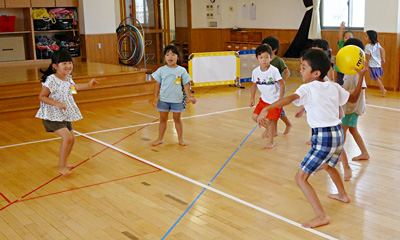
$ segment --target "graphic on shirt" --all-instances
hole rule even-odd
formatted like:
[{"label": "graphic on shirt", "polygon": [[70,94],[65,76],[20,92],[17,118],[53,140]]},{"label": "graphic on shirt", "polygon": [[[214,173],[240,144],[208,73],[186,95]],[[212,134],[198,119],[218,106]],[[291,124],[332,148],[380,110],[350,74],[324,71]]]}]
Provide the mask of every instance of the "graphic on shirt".
[{"label": "graphic on shirt", "polygon": [[77,94],[76,87],[75,89],[75,85],[71,84],[70,86],[71,94]]},{"label": "graphic on shirt", "polygon": [[179,85],[181,85],[181,77],[178,75],[176,75],[176,79],[174,83],[174,84]]},{"label": "graphic on shirt", "polygon": [[273,85],[275,84],[275,80],[271,77],[268,77],[270,78],[260,80],[260,78],[257,78],[256,84],[261,85]]}]

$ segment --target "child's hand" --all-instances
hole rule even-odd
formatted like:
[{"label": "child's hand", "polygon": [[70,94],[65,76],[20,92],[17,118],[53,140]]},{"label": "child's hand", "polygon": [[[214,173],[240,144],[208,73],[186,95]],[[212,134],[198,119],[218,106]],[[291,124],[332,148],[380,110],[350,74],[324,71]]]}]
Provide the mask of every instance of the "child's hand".
[{"label": "child's hand", "polygon": [[301,108],[297,110],[295,114],[295,117],[298,118],[302,117],[305,111],[305,109],[303,108]]},{"label": "child's hand", "polygon": [[93,79],[90,81],[89,81],[88,85],[89,83],[89,87],[93,87],[91,86],[99,84],[99,82]]},{"label": "child's hand", "polygon": [[345,27],[345,23],[346,22],[342,21],[340,27],[342,29],[346,28]]},{"label": "child's hand", "polygon": [[367,70],[367,65],[365,61],[364,60],[363,68],[360,70],[356,68],[353,69],[358,73],[358,75],[363,77],[363,75],[364,77],[366,73],[368,69]]},{"label": "child's hand", "polygon": [[66,110],[66,105],[63,103],[59,102],[55,105],[58,109],[62,110]]},{"label": "child's hand", "polygon": [[383,59],[381,61],[383,65],[385,63],[385,59]]},{"label": "child's hand", "polygon": [[253,98],[250,102],[250,107],[253,107],[255,104],[255,102]]},{"label": "child's hand", "polygon": [[261,111],[258,117],[257,118],[257,123],[261,128],[261,126],[265,126],[267,123],[267,117],[266,119],[268,112],[269,111]]},{"label": "child's hand", "polygon": [[157,107],[158,99],[159,98],[154,98],[152,102],[153,107]]},{"label": "child's hand", "polygon": [[193,97],[189,97],[188,100],[190,102],[193,104],[195,104],[197,102],[195,98]]}]

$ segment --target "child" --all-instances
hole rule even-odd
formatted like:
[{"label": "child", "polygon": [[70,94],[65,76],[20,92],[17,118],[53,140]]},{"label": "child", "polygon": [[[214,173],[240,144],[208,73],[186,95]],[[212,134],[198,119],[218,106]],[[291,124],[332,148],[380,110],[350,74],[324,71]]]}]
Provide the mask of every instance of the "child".
[{"label": "child", "polygon": [[[350,38],[353,38],[354,36],[352,32],[350,31],[345,31],[343,34],[343,30],[345,27],[345,23],[343,22],[342,21],[338,35],[338,40],[337,44],[339,48],[339,50],[343,47],[344,43]],[[334,70],[337,72],[337,83],[341,85],[343,85],[343,80],[344,74],[340,72],[340,71],[335,64]]]},{"label": "child", "polygon": [[[363,79],[362,88],[360,95],[356,102],[357,103],[348,103],[344,105],[343,110],[344,108],[345,115],[342,121],[342,127],[344,134],[344,138],[346,141],[346,133],[348,128],[361,151],[361,154],[358,156],[353,158],[353,161],[362,160],[368,160],[370,157],[367,150],[363,140],[357,128],[357,121],[359,116],[365,113],[366,108],[365,91],[366,86],[365,79]],[[343,88],[351,92],[356,86],[359,80],[359,76],[357,75],[344,75],[344,79]],[[352,178],[352,171],[348,163],[347,155],[344,149],[340,157],[344,170],[344,180],[347,181]],[[359,46],[362,50],[365,47],[362,41],[356,38],[350,38],[345,42],[344,46],[351,45]]]},{"label": "child", "polygon": [[[285,87],[280,74],[277,68],[271,65],[270,65],[272,53],[272,49],[266,45],[261,45],[256,48],[256,57],[260,66],[254,69],[252,73],[252,79],[253,85],[251,91],[250,107],[255,106],[255,95],[257,87],[261,94],[260,99],[252,115],[252,119],[256,122],[259,114],[262,109],[278,100],[283,98]],[[265,148],[270,149],[274,148],[275,144],[274,139],[276,123],[281,113],[281,108],[273,108],[266,116],[265,114],[266,122],[262,126],[266,128],[266,130],[262,136],[264,138],[268,137],[269,141]]]},{"label": "child", "polygon": [[153,146],[161,145],[164,141],[164,136],[167,126],[169,110],[173,112],[173,119],[175,123],[175,128],[177,132],[179,145],[184,146],[188,145],[186,141],[183,138],[183,124],[181,118],[181,113],[185,111],[186,101],[184,104],[184,93],[188,98],[188,100],[194,104],[196,103],[196,98],[191,97],[190,84],[191,79],[185,68],[179,66],[180,62],[180,54],[176,46],[172,45],[167,45],[164,50],[164,54],[166,65],[157,69],[158,70],[151,75],[156,82],[154,88],[154,98],[152,103],[154,107],[156,107],[160,114],[159,136],[157,140],[152,143]]},{"label": "child", "polygon": [[60,50],[55,52],[52,58],[51,63],[46,71],[39,70],[44,74],[41,78],[42,85],[42,89],[39,95],[40,104],[40,108],[35,117],[42,119],[42,122],[47,132],[55,132],[61,137],[62,143],[59,151],[58,172],[63,175],[68,175],[73,173],[69,170],[75,166],[67,162],[68,156],[70,155],[74,142],[74,134],[71,122],[82,119],[81,113],[74,100],[72,94],[77,94],[76,90],[83,90],[99,83],[93,79],[87,83],[75,84],[70,75],[73,69],[72,57],[67,50]]},{"label": "child", "polygon": [[382,96],[384,97],[387,91],[384,87],[383,83],[381,82],[380,78],[383,74],[382,64],[385,63],[385,51],[383,47],[379,44],[378,40],[378,36],[377,32],[373,30],[370,30],[366,32],[366,38],[368,42],[368,43],[365,48],[366,59],[369,67],[370,69],[370,75],[371,79],[377,81]]},{"label": "child", "polygon": [[[270,64],[276,67],[279,71],[282,77],[284,83],[288,80],[290,76],[290,72],[288,68],[283,59],[277,56],[279,50],[280,44],[278,39],[272,36],[269,36],[263,40],[262,43],[267,45],[271,47],[272,51],[271,61]],[[281,111],[280,119],[285,123],[286,127],[284,132],[283,135],[287,135],[290,131],[293,126],[292,124],[286,115],[284,110],[282,107],[282,113]]]},{"label": "child", "polygon": [[326,53],[320,50],[310,50],[304,54],[301,66],[301,73],[304,83],[296,91],[295,93],[276,102],[264,108],[260,113],[256,121],[262,125],[265,121],[265,117],[272,108],[279,108],[293,102],[296,105],[304,105],[307,112],[307,120],[309,124],[313,129],[312,144],[312,148],[304,159],[295,177],[296,182],[311,205],[315,214],[314,218],[302,224],[303,227],[312,228],[324,225],[329,224],[329,218],[326,214],[321,204],[315,191],[308,181],[309,176],[315,173],[322,168],[328,172],[338,190],[338,194],[332,194],[328,197],[347,203],[350,202],[339,173],[335,167],[342,149],[343,141],[343,133],[340,125],[339,112],[339,107],[348,101],[353,102],[357,100],[361,90],[362,79],[367,69],[358,70],[361,81],[357,85],[356,89],[351,93],[346,91],[336,83],[329,81],[324,81],[323,79],[329,70],[331,62]]},{"label": "child", "polygon": [[[326,40],[322,39],[317,39],[313,41],[311,45],[311,49],[316,49],[323,50],[328,56],[331,60],[331,49],[329,48],[329,44]],[[326,76],[324,77],[324,81],[334,81],[334,76],[332,67],[333,65],[331,62],[331,67],[328,72]],[[303,114],[305,110],[303,106],[297,111],[296,112],[296,117],[301,117]],[[339,117],[341,118],[344,116],[343,111],[341,106],[339,106]],[[310,140],[306,142],[307,145],[311,145],[311,140]]]}]

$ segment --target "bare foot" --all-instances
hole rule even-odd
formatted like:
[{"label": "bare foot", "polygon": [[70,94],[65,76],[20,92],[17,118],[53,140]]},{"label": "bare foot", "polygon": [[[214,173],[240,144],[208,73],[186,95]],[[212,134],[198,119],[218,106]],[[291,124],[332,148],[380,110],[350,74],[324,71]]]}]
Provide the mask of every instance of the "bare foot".
[{"label": "bare foot", "polygon": [[59,171],[60,174],[63,175],[69,175],[73,173],[72,171],[71,171],[67,168],[60,168]]},{"label": "bare foot", "polygon": [[266,145],[265,148],[267,149],[271,149],[275,147],[275,143],[270,144],[272,143],[270,143]]},{"label": "bare foot", "polygon": [[181,139],[183,140],[179,140],[179,145],[183,146],[187,146],[188,144],[185,140]]},{"label": "bare foot", "polygon": [[385,89],[381,92],[381,96],[384,97],[385,97],[387,90]]},{"label": "bare foot", "polygon": [[321,217],[318,216],[302,224],[303,227],[306,228],[314,228],[325,225],[329,224],[330,220],[329,217],[325,216],[321,216]]},{"label": "bare foot", "polygon": [[369,154],[362,154],[358,156],[353,158],[352,160],[355,161],[365,160],[369,160],[370,158]]},{"label": "bare foot", "polygon": [[67,163],[66,166],[68,169],[71,169],[75,167],[76,165],[69,163]]},{"label": "bare foot", "polygon": [[294,125],[286,125],[286,128],[283,134],[283,135],[287,135],[290,131],[293,126]]},{"label": "bare foot", "polygon": [[330,198],[335,199],[342,202],[347,203],[351,202],[350,201],[349,197],[347,195],[343,196],[342,196],[338,194],[331,194],[327,196]]},{"label": "bare foot", "polygon": [[351,180],[352,176],[352,169],[350,168],[344,168],[344,181],[348,181]]},{"label": "bare foot", "polygon": [[156,146],[161,144],[165,142],[162,140],[158,140],[158,139],[152,143],[152,146]]},{"label": "bare foot", "polygon": [[269,138],[269,133],[267,129],[266,129],[262,135],[262,137],[261,135],[262,139]]},{"label": "bare foot", "polygon": [[307,145],[311,145],[311,140],[310,140],[306,142]]}]

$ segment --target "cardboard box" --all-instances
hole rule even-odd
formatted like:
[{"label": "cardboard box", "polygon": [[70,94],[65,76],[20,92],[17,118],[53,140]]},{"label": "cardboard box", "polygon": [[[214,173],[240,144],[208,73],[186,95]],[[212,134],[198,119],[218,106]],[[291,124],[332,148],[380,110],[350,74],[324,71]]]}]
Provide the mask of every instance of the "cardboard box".
[{"label": "cardboard box", "polygon": [[0,37],[0,61],[13,61],[24,60],[26,59],[25,55],[25,51],[24,42],[23,36],[15,36],[11,37]]}]

